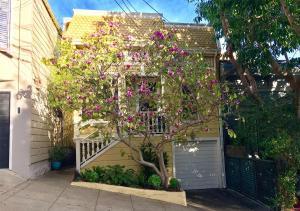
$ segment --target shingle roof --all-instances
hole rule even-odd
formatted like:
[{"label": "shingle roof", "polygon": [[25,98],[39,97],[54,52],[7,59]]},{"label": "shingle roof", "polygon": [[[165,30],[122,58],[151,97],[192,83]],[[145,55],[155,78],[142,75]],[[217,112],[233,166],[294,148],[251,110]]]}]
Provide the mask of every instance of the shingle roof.
[{"label": "shingle roof", "polygon": [[116,13],[97,14],[96,11],[85,11],[84,13],[82,12],[78,13],[74,12],[74,15],[71,20],[67,28],[63,33],[63,37],[74,39],[79,39],[87,34],[95,32],[97,23],[103,21],[108,18],[112,19],[121,23],[120,26],[120,30],[124,32],[128,32],[129,31],[138,37],[141,37],[145,35],[149,35],[155,31],[163,28],[166,29],[174,28],[178,30],[177,35],[182,40],[188,40],[188,49],[197,49],[218,50],[213,28],[207,26],[192,24],[191,25],[185,24],[174,23],[170,24],[166,24],[162,21],[161,17],[155,14],[147,14],[145,15],[136,13],[129,16],[121,13],[114,14]]}]

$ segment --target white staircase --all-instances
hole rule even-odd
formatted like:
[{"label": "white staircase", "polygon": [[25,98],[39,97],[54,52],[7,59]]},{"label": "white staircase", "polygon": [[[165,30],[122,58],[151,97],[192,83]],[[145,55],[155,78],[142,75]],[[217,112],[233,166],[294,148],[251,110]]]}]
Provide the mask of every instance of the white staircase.
[{"label": "white staircase", "polygon": [[89,138],[90,134],[88,137],[75,139],[76,145],[76,169],[79,173],[81,168],[85,166],[89,163],[91,162],[106,151],[118,143],[120,142],[112,139],[105,139],[102,137],[93,138]]},{"label": "white staircase", "polygon": [[103,137],[100,133],[99,135],[99,130],[97,129],[85,137],[81,136],[79,130],[84,127],[89,126],[105,125],[107,122],[101,120],[99,121],[94,120],[90,120],[85,122],[79,121],[78,122],[74,124],[74,141],[76,145],[76,169],[79,173],[81,169],[82,168],[94,160],[99,156],[112,147],[119,143],[115,137],[109,138],[110,139]]},{"label": "white staircase", "polygon": [[[102,154],[120,142],[118,140],[117,135],[110,138],[106,138],[99,134],[99,130],[97,129],[88,135],[83,138],[80,134],[80,129],[87,126],[102,126],[108,123],[102,120],[90,120],[83,123],[81,120],[74,124],[74,141],[76,144],[76,170],[79,172],[85,166],[94,160]],[[167,130],[164,118],[160,116],[155,112],[147,112],[142,112],[141,120],[145,125],[149,133],[154,134],[163,134]]]}]

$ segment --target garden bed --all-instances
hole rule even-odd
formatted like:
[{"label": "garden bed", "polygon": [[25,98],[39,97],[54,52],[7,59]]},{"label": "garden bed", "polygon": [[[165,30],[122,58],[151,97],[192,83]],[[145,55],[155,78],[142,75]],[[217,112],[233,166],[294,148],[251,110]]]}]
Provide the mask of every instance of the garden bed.
[{"label": "garden bed", "polygon": [[76,186],[81,187],[94,189],[112,192],[117,193],[132,195],[145,198],[163,201],[165,202],[177,204],[185,206],[187,206],[186,197],[185,191],[173,192],[159,190],[141,189],[137,188],[127,187],[112,185],[98,183],[84,182],[80,181],[76,181],[71,183],[72,186]]}]

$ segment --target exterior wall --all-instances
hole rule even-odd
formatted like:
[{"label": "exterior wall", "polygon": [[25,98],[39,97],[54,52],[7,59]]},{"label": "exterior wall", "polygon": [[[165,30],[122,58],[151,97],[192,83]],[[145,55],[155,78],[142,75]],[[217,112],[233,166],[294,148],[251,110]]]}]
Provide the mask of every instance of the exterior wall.
[{"label": "exterior wall", "polygon": [[[123,165],[127,168],[131,168],[137,172],[139,171],[141,166],[135,161],[130,157],[132,156],[136,156],[137,158],[137,154],[131,151],[129,147],[122,143],[119,143],[113,147],[109,150],[105,152],[94,160],[88,164],[82,169],[84,169],[93,168],[91,167],[96,166],[119,165]],[[165,152],[167,152],[168,156],[168,163],[167,170],[171,177],[173,174],[173,153],[172,144],[168,144],[166,145],[165,146]],[[138,147],[140,146],[142,142],[142,138],[138,137],[133,137],[131,142],[134,146]],[[159,141],[160,137],[161,136],[156,136],[152,137],[153,144]]]},{"label": "exterior wall", "polygon": [[[82,170],[91,168],[94,166],[96,166],[121,165],[125,166],[126,168],[130,168],[138,172],[141,166],[130,157],[133,156],[137,156],[137,154],[131,151],[129,147],[122,143],[118,143],[118,144],[114,146],[110,149],[99,156],[94,160],[85,166]],[[203,138],[207,139],[212,138],[213,141],[220,136],[220,131],[219,126],[217,121],[212,121],[206,126],[210,129],[207,132],[202,129],[198,128],[193,128],[195,136],[195,140],[203,139]],[[167,169],[170,176],[173,176],[174,161],[173,158],[173,148],[172,143],[165,145],[165,150],[168,154],[168,165]],[[141,145],[142,141],[142,137],[134,137],[132,140],[133,145],[137,147]],[[154,143],[158,142],[161,137],[159,134],[151,138]],[[218,156],[220,155],[215,155]]]},{"label": "exterior wall", "polygon": [[[8,81],[0,83],[0,91],[9,91],[11,94],[10,121],[10,163],[9,168],[17,173],[21,176],[26,177],[29,175],[28,167],[30,162],[29,160],[30,144],[30,130],[31,108],[31,102],[30,98],[32,81],[31,76],[32,61],[31,54],[31,44],[32,36],[30,27],[32,18],[32,11],[31,0],[28,1],[28,3],[21,6],[22,9],[20,14],[21,26],[19,24],[19,2],[15,0],[12,0],[11,5],[10,41],[10,48],[8,53],[0,53],[0,79]],[[19,93],[19,99],[16,97]],[[19,46],[23,46],[20,49]]]},{"label": "exterior wall", "polygon": [[40,0],[33,0],[32,39],[32,74],[33,79],[32,102],[31,134],[30,163],[30,169],[32,176],[40,175],[49,169],[48,161],[49,157],[50,137],[52,127],[47,106],[47,87],[50,71],[42,62],[42,59],[51,57],[57,42],[58,32],[54,23],[45,6],[45,2]]},{"label": "exterior wall", "polygon": [[[184,24],[176,24],[164,25],[161,19],[157,16],[148,14],[141,15],[134,18],[139,26],[137,31],[135,27],[131,26],[132,22],[120,25],[120,29],[125,31],[131,27],[132,32],[134,35],[139,34],[148,34],[152,31],[158,30],[162,28],[168,29],[169,28],[177,28],[180,39],[189,41],[188,50],[194,50],[203,52],[204,59],[211,68],[217,69],[218,46],[214,38],[214,31],[212,27]],[[127,18],[124,14],[99,11],[74,10],[74,16],[69,19],[66,29],[64,32],[64,37],[73,39],[74,44],[79,43],[81,38],[86,34],[94,32],[96,28],[96,21],[104,21],[103,16],[109,16],[114,15],[115,19],[119,15],[125,23]],[[102,166],[120,164],[137,171],[140,169],[140,165],[130,158],[131,153],[129,148],[120,142],[99,156],[83,168],[84,169],[90,168],[94,166]],[[219,120],[215,119],[204,126],[209,129],[208,130],[198,127],[193,128],[188,132],[192,132],[195,136],[195,140],[201,138],[211,140],[210,137],[215,139],[220,137],[220,127]],[[165,148],[169,155],[169,165],[168,170],[171,176],[173,174],[173,153],[173,147],[171,143]],[[140,67],[134,68],[133,66],[131,69],[132,72],[140,71]],[[141,138],[136,138],[135,142],[138,143],[142,141]],[[87,129],[80,132],[85,132],[88,134],[92,131]],[[153,138],[155,139],[159,139],[159,135]]]},{"label": "exterior wall", "polygon": [[[10,122],[10,162],[9,169],[15,172],[19,175],[26,178],[35,176],[39,170],[35,170],[32,164],[41,160],[33,156],[40,153],[40,150],[34,150],[46,145],[50,145],[49,139],[47,139],[43,136],[34,136],[41,135],[41,130],[35,128],[47,128],[42,122],[36,123],[40,115],[37,111],[36,97],[37,89],[41,90],[42,86],[38,87],[36,83],[36,78],[34,72],[38,70],[45,71],[40,59],[42,56],[49,55],[53,48],[53,43],[57,38],[58,33],[52,22],[40,23],[39,27],[32,21],[41,18],[37,16],[36,7],[37,1],[43,9],[41,12],[42,16],[49,19],[49,15],[42,5],[43,0],[31,0],[21,1],[21,9],[19,0],[11,0],[10,46],[8,52],[0,52],[0,79],[6,82],[0,82],[0,91],[8,91],[11,93]],[[51,37],[51,43],[45,46],[38,42],[36,32],[45,34],[44,37]],[[46,31],[45,27],[51,27],[52,32]],[[46,80],[42,79],[43,87],[46,86]],[[49,43],[49,39],[42,39],[44,43]],[[42,167],[39,163],[39,169]],[[47,142],[44,145],[43,141]]]}]

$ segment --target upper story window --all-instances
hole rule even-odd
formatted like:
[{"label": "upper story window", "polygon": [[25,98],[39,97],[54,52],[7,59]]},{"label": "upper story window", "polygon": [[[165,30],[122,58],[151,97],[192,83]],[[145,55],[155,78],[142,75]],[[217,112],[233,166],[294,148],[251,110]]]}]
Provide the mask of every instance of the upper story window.
[{"label": "upper story window", "polygon": [[9,48],[9,40],[10,32],[9,34],[10,26],[10,6],[11,0],[0,0],[0,50],[8,50]]}]

